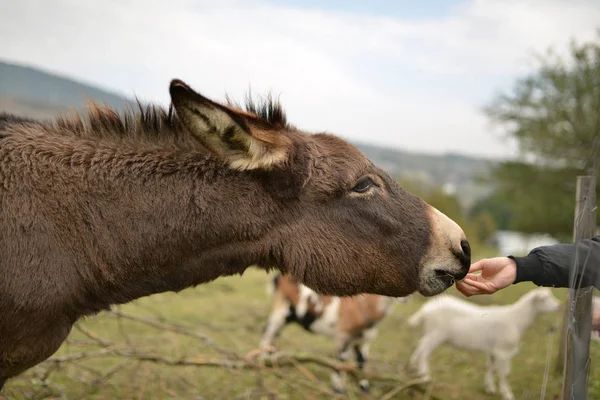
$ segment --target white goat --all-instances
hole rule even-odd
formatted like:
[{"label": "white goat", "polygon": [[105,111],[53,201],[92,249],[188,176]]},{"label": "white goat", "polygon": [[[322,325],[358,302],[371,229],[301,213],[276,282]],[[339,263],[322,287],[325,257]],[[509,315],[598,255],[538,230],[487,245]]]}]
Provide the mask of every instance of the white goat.
[{"label": "white goat", "polygon": [[494,372],[498,375],[500,392],[504,400],[512,400],[514,396],[507,380],[510,370],[510,362],[518,350],[520,339],[539,313],[557,311],[560,307],[560,303],[548,288],[538,288],[527,293],[514,303],[506,306],[481,306],[447,295],[442,295],[430,300],[408,319],[408,324],[414,327],[422,323],[424,333],[410,359],[409,368],[417,371],[419,375],[430,379],[428,362],[431,355],[436,348],[444,343],[463,349],[487,353],[487,369],[485,377],[485,387],[487,393],[496,393]]},{"label": "white goat", "polygon": [[[338,297],[322,296],[303,285],[295,283],[290,277],[277,275],[269,285],[269,291],[273,298],[273,307],[266,327],[260,341],[261,348],[272,345],[279,336],[285,325],[295,321],[308,331],[320,335],[335,338],[337,355],[341,361],[349,360],[353,351],[360,370],[364,369],[370,343],[377,335],[376,324],[391,312],[394,304],[399,301],[405,301],[409,298],[399,299],[369,294],[350,297]],[[335,371],[331,376],[333,389],[339,392],[344,392],[345,374],[341,371]],[[358,383],[363,391],[369,391],[369,383],[365,378]]]}]

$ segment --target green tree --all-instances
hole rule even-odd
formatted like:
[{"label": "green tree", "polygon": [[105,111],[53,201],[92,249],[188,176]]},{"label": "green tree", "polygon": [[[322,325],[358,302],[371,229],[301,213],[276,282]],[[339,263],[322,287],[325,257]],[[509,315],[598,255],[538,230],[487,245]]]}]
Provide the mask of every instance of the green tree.
[{"label": "green tree", "polygon": [[479,213],[474,217],[470,219],[469,225],[472,232],[474,236],[479,242],[484,243],[491,239],[496,231],[496,224],[492,215],[489,212],[485,211]]},{"label": "green tree", "polygon": [[507,230],[512,229],[512,218],[513,210],[510,204],[502,193],[496,190],[489,195],[475,202],[469,212],[469,217],[474,219],[478,218],[481,214],[485,214],[489,215],[493,222],[496,229],[501,230]]},{"label": "green tree", "polygon": [[510,228],[525,232],[546,232],[562,238],[568,238],[572,235],[575,201],[575,188],[576,176],[592,172],[597,173],[600,142],[600,40],[579,44],[572,42],[567,60],[550,51],[543,57],[539,57],[540,65],[536,72],[517,81],[511,93],[499,95],[485,110],[491,121],[504,127],[508,137],[517,140],[520,160],[500,163],[491,172],[490,181],[496,185],[496,197],[504,199],[510,207]]}]

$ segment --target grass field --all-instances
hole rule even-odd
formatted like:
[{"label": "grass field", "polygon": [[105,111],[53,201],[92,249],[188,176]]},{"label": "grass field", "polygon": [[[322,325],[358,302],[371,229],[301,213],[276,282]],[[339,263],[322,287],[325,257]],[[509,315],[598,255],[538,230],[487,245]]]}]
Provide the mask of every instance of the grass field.
[{"label": "grass field", "polygon": [[[329,370],[321,366],[306,364],[271,369],[245,370],[206,366],[169,366],[108,353],[87,359],[60,363],[46,362],[5,385],[5,395],[12,399],[64,398],[69,399],[280,399],[379,398],[395,388],[393,383],[373,380],[371,395],[362,395],[353,381],[347,381],[348,393],[344,396],[334,394],[329,387]],[[267,273],[251,269],[242,277],[229,277],[176,294],[170,293],[147,297],[117,309],[123,312],[179,325],[210,338],[213,343],[207,345],[205,341],[106,313],[89,318],[80,324],[96,337],[95,341],[76,329],[55,356],[63,357],[86,353],[96,353],[103,348],[98,341],[112,349],[139,352],[159,358],[173,360],[189,359],[201,362],[211,359],[225,360],[227,356],[219,351],[243,355],[255,349],[271,306],[266,291]],[[519,353],[513,360],[510,381],[517,399],[540,399],[547,359],[550,370],[545,399],[554,399],[560,393],[562,378],[552,373],[558,341],[558,332],[550,333],[551,327],[560,325],[561,313],[541,316],[525,335]],[[435,352],[432,360],[433,378],[432,395],[441,399],[491,399],[500,397],[484,394],[485,355],[469,354],[445,345]],[[418,296],[407,303],[398,303],[393,313],[381,323],[379,335],[372,347],[367,369],[372,373],[397,376],[399,380],[404,379],[404,366],[419,337],[419,331],[411,331],[405,324],[405,319],[421,305],[424,299]],[[300,352],[332,357],[333,344],[330,339],[311,335],[297,326],[290,326],[283,332],[279,349],[289,353]],[[471,300],[481,304],[504,304],[512,302],[534,286],[523,282],[491,296],[476,297]],[[600,344],[591,342],[590,400],[600,398],[600,368]],[[402,391],[392,398],[423,398],[422,393]],[[555,294],[563,300],[567,291],[556,289]],[[460,295],[452,288],[449,293]]]}]

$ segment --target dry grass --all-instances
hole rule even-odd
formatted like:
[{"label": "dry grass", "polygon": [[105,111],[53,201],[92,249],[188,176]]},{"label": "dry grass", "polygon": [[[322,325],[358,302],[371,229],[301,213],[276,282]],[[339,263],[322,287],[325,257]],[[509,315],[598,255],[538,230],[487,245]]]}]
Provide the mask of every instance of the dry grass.
[{"label": "dry grass", "polygon": [[[190,360],[198,364],[211,360],[227,360],[231,352],[242,356],[256,349],[270,306],[265,289],[268,276],[264,272],[253,270],[241,277],[229,277],[176,294],[170,293],[147,297],[118,309],[129,314],[166,322],[155,327],[107,312],[81,322],[83,332],[75,329],[67,342],[55,356],[68,358],[83,353],[94,353],[94,357],[59,364],[48,361],[6,384],[5,393],[11,399],[67,398],[75,399],[281,399],[380,398],[391,391],[406,379],[402,368],[419,338],[419,332],[411,331],[405,324],[405,319],[421,305],[424,299],[418,297],[405,304],[398,304],[392,315],[381,324],[380,334],[373,345],[367,367],[372,375],[398,377],[396,382],[383,379],[372,381],[372,395],[364,396],[350,380],[346,397],[335,395],[329,388],[329,370],[319,364],[296,362],[278,368],[236,369],[221,365],[184,366],[156,364],[156,359],[167,359],[173,361]],[[513,360],[510,380],[517,399],[540,399],[547,357],[550,353],[553,367],[558,335],[549,333],[551,326],[560,324],[560,314],[542,316],[525,334],[520,352]],[[443,399],[494,399],[483,392],[485,357],[481,354],[466,353],[444,345],[435,352],[432,361],[434,381],[431,395]],[[280,350],[322,356],[332,355],[332,341],[306,332],[297,326],[289,326],[283,333]],[[494,295],[472,298],[477,303],[510,303],[534,286],[529,284],[518,284]],[[562,377],[550,374],[545,399],[553,399],[560,392]],[[590,377],[598,374],[600,355],[599,343],[592,343],[592,365]],[[589,398],[600,398],[600,382],[591,378]],[[421,391],[398,392],[393,398],[423,398]],[[156,358],[141,360],[125,356],[133,352],[146,354]],[[554,290],[558,297],[565,298],[565,290]],[[181,327],[179,333],[172,329],[171,322]],[[106,350],[107,345],[109,350],[121,352],[121,357]]]}]

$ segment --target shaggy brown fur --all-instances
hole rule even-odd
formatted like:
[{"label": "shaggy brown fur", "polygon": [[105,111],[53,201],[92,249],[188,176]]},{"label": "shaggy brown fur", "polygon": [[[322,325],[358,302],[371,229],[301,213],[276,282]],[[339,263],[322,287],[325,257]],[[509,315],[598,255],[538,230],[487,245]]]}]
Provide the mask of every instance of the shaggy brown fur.
[{"label": "shaggy brown fur", "polygon": [[210,101],[176,79],[170,88],[174,111],[151,107],[121,116],[111,109],[93,105],[87,114],[60,118],[53,122],[35,122],[5,115],[0,122],[0,382],[46,359],[57,350],[78,318],[154,293],[177,291],[230,274],[242,274],[248,266],[275,267],[324,294],[345,295],[368,292],[402,297],[416,290],[435,295],[452,283],[447,275],[463,275],[469,262],[464,252],[464,235],[458,226],[403,189],[352,145],[330,134],[306,134],[286,124],[283,112],[271,103],[250,113]]}]

